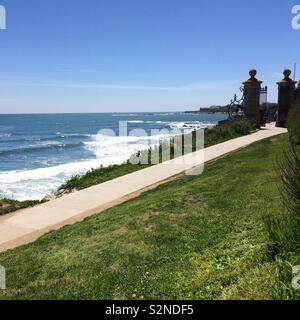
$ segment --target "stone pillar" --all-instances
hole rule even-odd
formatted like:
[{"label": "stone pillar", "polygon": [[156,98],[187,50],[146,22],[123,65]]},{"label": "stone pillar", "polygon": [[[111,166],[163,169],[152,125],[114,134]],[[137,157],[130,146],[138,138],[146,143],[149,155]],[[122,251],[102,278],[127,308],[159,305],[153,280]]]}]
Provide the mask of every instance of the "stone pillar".
[{"label": "stone pillar", "polygon": [[261,126],[260,105],[260,99],[261,87],[262,81],[257,80],[255,77],[257,73],[257,71],[253,69],[249,71],[250,79],[243,83],[244,85],[244,112],[246,117],[251,120],[256,124],[258,128]]},{"label": "stone pillar", "polygon": [[290,109],[295,101],[295,87],[297,82],[290,79],[291,71],[292,70],[287,69],[283,71],[284,77],[284,79],[276,84],[278,84],[278,109],[277,124],[275,124],[279,127],[285,127],[286,125],[286,121],[287,115]]},{"label": "stone pillar", "polygon": [[295,101],[297,104],[300,103],[300,80],[297,87],[297,88],[295,92],[295,100],[297,101]]}]

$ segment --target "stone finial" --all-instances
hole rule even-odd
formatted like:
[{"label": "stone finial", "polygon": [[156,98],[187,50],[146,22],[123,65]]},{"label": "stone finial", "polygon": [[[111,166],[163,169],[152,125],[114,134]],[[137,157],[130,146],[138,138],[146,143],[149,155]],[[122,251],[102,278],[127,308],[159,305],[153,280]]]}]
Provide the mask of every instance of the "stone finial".
[{"label": "stone finial", "polygon": [[251,69],[249,72],[250,78],[249,80],[256,80],[255,76],[257,75],[257,71],[255,69]]},{"label": "stone finial", "polygon": [[290,78],[291,73],[292,73],[290,69],[285,69],[283,73],[284,77],[284,80],[288,81],[292,80]]}]

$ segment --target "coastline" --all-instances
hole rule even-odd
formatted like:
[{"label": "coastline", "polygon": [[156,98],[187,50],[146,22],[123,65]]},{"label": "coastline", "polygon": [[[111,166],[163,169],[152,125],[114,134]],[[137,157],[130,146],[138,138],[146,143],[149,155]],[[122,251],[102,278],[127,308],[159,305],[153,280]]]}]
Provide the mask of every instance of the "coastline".
[{"label": "coastline", "polygon": [[[49,201],[60,197],[68,193],[81,190],[97,184],[100,184],[119,177],[151,166],[151,164],[145,165],[130,164],[129,161],[125,161],[123,164],[107,166],[89,170],[89,171],[81,175],[75,175],[63,184],[55,191],[44,198],[42,202]],[[255,130],[254,126],[246,119],[239,119],[239,120],[220,126],[205,129],[205,147],[207,147],[232,139],[251,133]],[[33,206],[41,202],[39,201],[24,201],[4,200],[2,199],[1,201],[7,204],[11,203],[14,208],[23,208],[27,206]],[[174,158],[174,138],[170,139],[171,153],[171,159]],[[151,148],[147,150],[142,150],[141,155],[151,157]],[[11,208],[2,208],[1,213],[4,214],[11,212]],[[157,146],[161,155],[162,145]],[[191,150],[196,151],[196,147],[194,143]],[[192,134],[195,134],[195,129]],[[152,149],[156,151],[158,149]]]},{"label": "coastline", "polygon": [[[147,150],[150,146],[157,145],[162,141],[175,135],[179,132],[184,132],[199,128],[215,125],[225,117],[221,115],[186,115],[179,113],[130,113],[88,114],[30,115],[22,116],[16,115],[0,117],[0,160],[1,164],[0,177],[0,194],[4,197],[21,201],[29,200],[42,200],[45,196],[50,194],[75,175],[82,175],[94,168],[125,163],[133,154],[143,150]],[[125,122],[127,127],[127,132],[118,132]]]}]

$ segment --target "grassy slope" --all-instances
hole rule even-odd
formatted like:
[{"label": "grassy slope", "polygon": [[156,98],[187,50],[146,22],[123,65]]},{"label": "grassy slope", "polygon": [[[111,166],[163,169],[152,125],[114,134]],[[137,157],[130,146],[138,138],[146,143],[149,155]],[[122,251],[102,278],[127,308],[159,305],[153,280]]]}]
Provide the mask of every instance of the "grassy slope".
[{"label": "grassy slope", "polygon": [[34,243],[0,254],[0,264],[7,268],[7,290],[0,292],[0,298],[22,298],[26,299],[39,298],[55,298],[128,299],[133,292],[144,293],[146,299],[166,298],[187,299],[235,299],[272,298],[273,288],[277,286],[276,265],[268,256],[268,238],[262,216],[283,210],[282,202],[278,190],[279,179],[274,166],[275,155],[280,153],[286,140],[285,135],[261,142],[207,165],[202,176],[184,177],[146,193],[136,199],[115,207],[75,225],[50,233]]}]

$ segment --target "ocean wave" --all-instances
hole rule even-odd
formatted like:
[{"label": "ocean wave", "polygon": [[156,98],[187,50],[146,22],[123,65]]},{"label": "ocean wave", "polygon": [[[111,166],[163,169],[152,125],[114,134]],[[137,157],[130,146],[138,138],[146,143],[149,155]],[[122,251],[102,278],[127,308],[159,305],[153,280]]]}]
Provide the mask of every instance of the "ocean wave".
[{"label": "ocean wave", "polygon": [[167,124],[170,122],[158,121],[146,121],[147,124]]},{"label": "ocean wave", "polygon": [[[28,137],[26,138],[21,138],[17,139],[13,138],[16,135],[11,135],[8,137],[6,137],[11,139],[6,139],[0,140],[0,143],[4,144],[5,143],[10,143],[8,144],[17,143],[27,143],[31,142],[32,143],[36,141],[36,139],[29,139]],[[12,138],[10,138],[11,136]]]},{"label": "ocean wave", "polygon": [[112,114],[113,117],[134,117],[132,116],[136,117],[141,115],[142,114],[132,113],[130,114]]},{"label": "ocean wave", "polygon": [[156,116],[165,116],[174,115],[177,113],[173,112],[169,112],[171,113],[160,113],[154,115]]},{"label": "ocean wave", "polygon": [[67,134],[58,132],[54,135],[56,136],[50,136],[43,138],[39,139],[39,141],[52,141],[63,140],[67,138],[88,138],[92,136],[92,134],[81,134],[77,133],[71,134]]},{"label": "ocean wave", "polygon": [[65,137],[75,137],[78,138],[76,137],[80,138],[85,137],[89,137],[93,136],[91,134],[75,133],[62,133],[58,132],[57,131],[56,136]]},{"label": "ocean wave", "polygon": [[11,129],[14,127],[12,126],[6,126],[0,125],[0,132],[6,131]]},{"label": "ocean wave", "polygon": [[170,139],[173,135],[170,133],[160,134],[152,136],[112,136],[104,135],[99,133],[99,134],[93,136],[93,140],[88,142],[83,143],[86,149],[94,153],[94,154],[98,159],[102,159],[108,157],[119,157],[121,154],[125,162],[131,156],[137,152],[149,149],[152,146],[158,145],[162,141],[166,139]]},{"label": "ocean wave", "polygon": [[129,123],[135,124],[144,123],[144,121],[142,120],[132,120],[130,121],[126,121]]},{"label": "ocean wave", "polygon": [[184,121],[186,122],[180,121],[167,122],[165,121],[146,121],[147,124],[154,124],[165,125],[171,128],[176,129],[201,129],[215,126],[217,124],[213,123],[206,123],[199,121]]},{"label": "ocean wave", "polygon": [[14,148],[2,150],[0,150],[0,155],[20,154],[25,153],[38,152],[42,150],[49,149],[59,150],[66,149],[75,148],[83,144],[81,142],[77,143],[63,144],[58,142],[52,141],[45,141],[43,142],[35,145],[23,146],[18,148]]},{"label": "ocean wave", "polygon": [[93,168],[97,168],[101,166],[108,166],[112,164],[120,164],[127,160],[126,158],[124,161],[124,157],[121,156],[108,159],[97,159],[70,163],[49,167],[30,170],[20,171],[16,171],[0,172],[0,184],[20,183],[21,182],[37,180],[46,180],[51,178],[60,176],[61,178],[65,178],[73,176],[74,174],[78,174],[83,173]]},{"label": "ocean wave", "polygon": [[211,127],[213,127],[217,124],[211,123],[206,123],[195,121],[191,122],[171,122],[168,124],[171,128],[180,129],[203,129]]},{"label": "ocean wave", "polygon": [[131,135],[127,136],[113,136],[105,135],[100,133],[93,136],[93,141],[83,142],[84,145],[89,146],[95,146],[99,145],[104,146],[111,146],[115,145],[132,143],[148,141],[160,141],[163,139],[167,139],[171,137],[172,136],[171,132],[170,134],[166,133],[162,133],[157,135],[147,135],[135,136]]},{"label": "ocean wave", "polygon": [[11,136],[11,134],[9,133],[3,133],[5,134],[0,134],[0,138],[6,138]]}]

